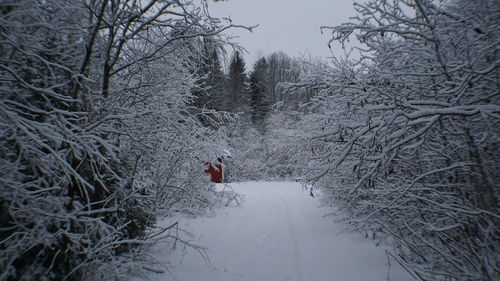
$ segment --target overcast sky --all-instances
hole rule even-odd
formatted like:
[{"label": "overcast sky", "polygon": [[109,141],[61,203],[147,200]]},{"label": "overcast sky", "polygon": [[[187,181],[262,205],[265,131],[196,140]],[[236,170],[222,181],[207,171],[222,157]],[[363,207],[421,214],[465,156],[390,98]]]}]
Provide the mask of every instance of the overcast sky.
[{"label": "overcast sky", "polygon": [[[339,25],[355,15],[352,0],[230,0],[216,3],[212,2],[210,10],[212,15],[218,17],[230,17],[234,24],[251,25],[260,24],[252,33],[242,30],[234,30],[228,33],[241,37],[237,41],[251,53],[246,56],[247,65],[252,65],[260,51],[267,55],[275,51],[282,51],[293,57],[297,57],[305,54],[324,57],[331,56],[327,43],[331,34],[327,31],[322,35],[320,31],[321,26],[332,26]],[[331,47],[335,55],[343,54],[340,45],[336,44]]]}]

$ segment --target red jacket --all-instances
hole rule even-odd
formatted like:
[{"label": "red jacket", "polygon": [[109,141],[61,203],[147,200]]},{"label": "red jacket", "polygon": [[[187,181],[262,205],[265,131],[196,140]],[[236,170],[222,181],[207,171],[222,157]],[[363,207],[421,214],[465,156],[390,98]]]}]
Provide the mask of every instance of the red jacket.
[{"label": "red jacket", "polygon": [[223,181],[223,173],[222,160],[221,158],[217,158],[218,161],[215,165],[210,162],[207,162],[204,164],[208,166],[208,168],[204,171],[207,175],[208,173],[211,177],[211,181],[215,183],[222,183]]}]

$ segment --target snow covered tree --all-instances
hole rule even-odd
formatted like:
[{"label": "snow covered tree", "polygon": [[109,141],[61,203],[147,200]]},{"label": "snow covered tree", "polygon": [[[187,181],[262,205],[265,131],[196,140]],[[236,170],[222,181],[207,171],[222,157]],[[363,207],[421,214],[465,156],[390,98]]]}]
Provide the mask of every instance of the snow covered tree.
[{"label": "snow covered tree", "polygon": [[275,104],[284,100],[284,96],[285,92],[283,86],[282,88],[280,84],[285,82],[290,83],[298,82],[301,73],[300,64],[297,60],[291,58],[283,52],[275,52],[267,57],[267,59],[269,66],[269,81],[270,98],[271,104]]},{"label": "snow covered tree", "polygon": [[210,17],[205,10],[188,1],[76,0],[21,1],[15,0],[0,3],[0,172],[0,248],[2,252],[0,262],[0,280],[77,280],[108,279],[119,277],[132,268],[143,269],[142,246],[154,242],[146,231],[153,225],[157,209],[196,212],[210,207],[216,194],[202,173],[201,163],[206,155],[204,148],[218,146],[188,109],[192,97],[191,90],[195,80],[189,58],[193,49],[189,39],[217,35],[231,24]]},{"label": "snow covered tree", "polygon": [[200,77],[195,86],[194,93],[195,97],[194,104],[199,110],[213,110],[220,111],[226,109],[226,101],[225,76],[222,70],[219,57],[219,53],[222,47],[220,43],[212,39],[207,38],[203,38],[199,44],[202,46],[200,55],[193,57],[193,61],[197,66],[197,76]]},{"label": "snow covered tree", "polygon": [[321,108],[324,115],[317,115],[307,144],[311,167],[309,179],[324,188],[330,199],[343,207],[353,228],[369,233],[380,239],[390,238],[395,246],[392,256],[422,280],[495,280],[499,278],[498,253],[500,245],[498,237],[500,218],[498,206],[500,174],[498,154],[499,111],[498,42],[500,7],[495,1],[441,1],[419,0],[403,1],[373,0],[355,6],[358,13],[353,22],[334,27],[325,27],[332,30],[333,40],[344,42],[354,35],[362,43],[360,60],[335,60],[331,70],[310,78],[309,82],[324,90],[314,103]]}]

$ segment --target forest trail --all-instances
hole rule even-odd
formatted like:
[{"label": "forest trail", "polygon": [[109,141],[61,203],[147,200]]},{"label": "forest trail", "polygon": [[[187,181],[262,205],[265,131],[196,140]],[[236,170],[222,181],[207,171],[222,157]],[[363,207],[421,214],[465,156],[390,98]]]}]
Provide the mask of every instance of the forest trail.
[{"label": "forest trail", "polygon": [[[375,247],[373,241],[363,239],[357,234],[342,232],[343,226],[334,222],[332,217],[323,217],[331,209],[319,208],[318,200],[309,196],[309,192],[296,183],[288,182],[253,182],[249,183],[231,183],[232,187],[246,198],[241,207],[231,207],[219,210],[215,216],[181,220],[180,226],[192,234],[194,244],[206,247],[210,260],[208,264],[195,250],[188,248],[176,250],[173,254],[157,245],[150,253],[161,261],[169,264],[173,277],[162,274],[147,276],[152,280],[209,281],[379,281],[388,280],[387,258],[383,247]],[[391,262],[389,273],[390,280],[397,281],[415,280],[395,262]]]}]

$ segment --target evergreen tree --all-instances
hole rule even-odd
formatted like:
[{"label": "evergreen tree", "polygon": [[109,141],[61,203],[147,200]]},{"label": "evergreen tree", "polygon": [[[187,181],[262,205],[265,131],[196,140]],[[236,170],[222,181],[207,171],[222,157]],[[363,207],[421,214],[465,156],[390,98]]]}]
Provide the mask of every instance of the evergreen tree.
[{"label": "evergreen tree", "polygon": [[262,57],[255,63],[253,71],[250,76],[250,87],[249,91],[250,97],[250,106],[251,120],[255,127],[262,133],[265,131],[265,123],[270,111],[269,92],[269,85],[268,76],[269,66],[266,59]]},{"label": "evergreen tree", "polygon": [[246,79],[245,68],[245,63],[243,58],[240,52],[236,51],[233,55],[230,62],[229,69],[227,85],[228,96],[227,103],[227,110],[233,112],[237,111],[237,109],[246,104],[245,97],[245,83]]},{"label": "evergreen tree", "polygon": [[[219,111],[226,110],[225,103],[226,98],[225,81],[225,76],[222,70],[219,58],[219,46],[212,39],[205,38],[202,42],[202,48],[200,56],[196,59],[196,75],[199,77],[193,92],[195,99],[193,104],[198,112],[206,112],[212,110]],[[198,114],[203,124],[208,125],[209,121],[205,114]]]},{"label": "evergreen tree", "polygon": [[209,108],[219,111],[226,110],[225,102],[227,94],[225,88],[225,76],[220,63],[218,51],[217,49],[213,49],[209,54],[207,62],[208,69],[207,86],[207,90],[209,99],[208,104]]}]

